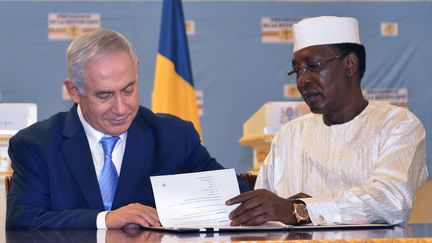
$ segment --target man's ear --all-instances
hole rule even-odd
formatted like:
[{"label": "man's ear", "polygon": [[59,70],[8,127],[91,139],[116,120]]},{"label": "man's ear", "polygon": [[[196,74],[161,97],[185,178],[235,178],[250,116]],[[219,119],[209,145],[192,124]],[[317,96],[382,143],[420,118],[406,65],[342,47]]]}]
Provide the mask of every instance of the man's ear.
[{"label": "man's ear", "polygon": [[140,60],[137,60],[135,66],[136,73],[138,74],[139,70]]},{"label": "man's ear", "polygon": [[74,103],[80,104],[80,94],[78,90],[71,80],[66,79],[64,82],[64,85]]},{"label": "man's ear", "polygon": [[345,74],[349,77],[353,77],[353,76],[358,70],[358,60],[357,55],[353,52],[351,52],[347,54],[344,60],[345,60]]}]

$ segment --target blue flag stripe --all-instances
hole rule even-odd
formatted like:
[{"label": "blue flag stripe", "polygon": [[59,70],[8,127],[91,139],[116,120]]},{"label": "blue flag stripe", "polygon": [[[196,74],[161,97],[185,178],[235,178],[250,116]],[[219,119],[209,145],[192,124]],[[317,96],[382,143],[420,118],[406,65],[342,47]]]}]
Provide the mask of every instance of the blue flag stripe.
[{"label": "blue flag stripe", "polygon": [[191,86],[194,86],[193,81],[187,39],[185,29],[185,24],[182,7],[180,0],[164,0],[163,5],[159,48],[159,53],[173,62],[176,72],[185,80],[190,83]]}]

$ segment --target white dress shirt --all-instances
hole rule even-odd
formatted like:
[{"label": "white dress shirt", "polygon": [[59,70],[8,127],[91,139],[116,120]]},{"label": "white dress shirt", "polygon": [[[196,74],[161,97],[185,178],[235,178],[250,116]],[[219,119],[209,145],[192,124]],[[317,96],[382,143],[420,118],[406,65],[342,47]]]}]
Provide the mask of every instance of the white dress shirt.
[{"label": "white dress shirt", "polygon": [[272,141],[271,149],[259,172],[255,188],[265,188],[284,198],[303,192],[313,197],[302,199],[306,204],[311,220],[315,224],[358,224],[376,222],[385,222],[391,224],[398,224],[406,222],[412,207],[416,190],[428,177],[426,163],[425,130],[418,118],[406,109],[389,105],[370,104],[357,117],[346,123],[329,126],[324,124],[322,115],[309,113],[284,125]]},{"label": "white dress shirt", "polygon": [[[89,144],[92,157],[96,174],[98,179],[104,164],[104,155],[102,145],[99,143],[103,136],[111,136],[100,132],[93,128],[84,118],[81,110],[78,104],[77,111],[78,115],[81,122],[84,128],[85,133]],[[114,164],[118,174],[120,176],[122,162],[125,149],[126,142],[127,136],[127,132],[119,135],[120,139],[117,142],[113,150],[112,155],[112,160]],[[108,211],[103,211],[98,214],[97,219],[97,229],[106,229],[105,218]]]}]

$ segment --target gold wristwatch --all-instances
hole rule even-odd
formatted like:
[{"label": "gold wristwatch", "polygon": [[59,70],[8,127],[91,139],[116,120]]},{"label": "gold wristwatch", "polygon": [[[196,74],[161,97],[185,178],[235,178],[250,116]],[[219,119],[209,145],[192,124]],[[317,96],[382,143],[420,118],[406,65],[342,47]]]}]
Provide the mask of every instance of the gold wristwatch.
[{"label": "gold wristwatch", "polygon": [[302,224],[309,223],[310,221],[310,219],[306,205],[303,201],[299,200],[294,200],[293,203],[293,215],[296,217],[297,225]]}]

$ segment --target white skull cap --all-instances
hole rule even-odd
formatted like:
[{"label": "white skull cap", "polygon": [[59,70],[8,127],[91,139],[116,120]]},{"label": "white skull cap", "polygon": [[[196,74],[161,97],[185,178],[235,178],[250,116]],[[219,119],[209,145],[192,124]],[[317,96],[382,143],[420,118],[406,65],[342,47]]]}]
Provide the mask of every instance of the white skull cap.
[{"label": "white skull cap", "polygon": [[354,18],[350,17],[322,16],[320,17],[316,17],[304,19],[293,25],[294,39],[294,52],[307,47],[319,45],[346,43],[352,43],[361,44],[359,35],[358,20]]}]

